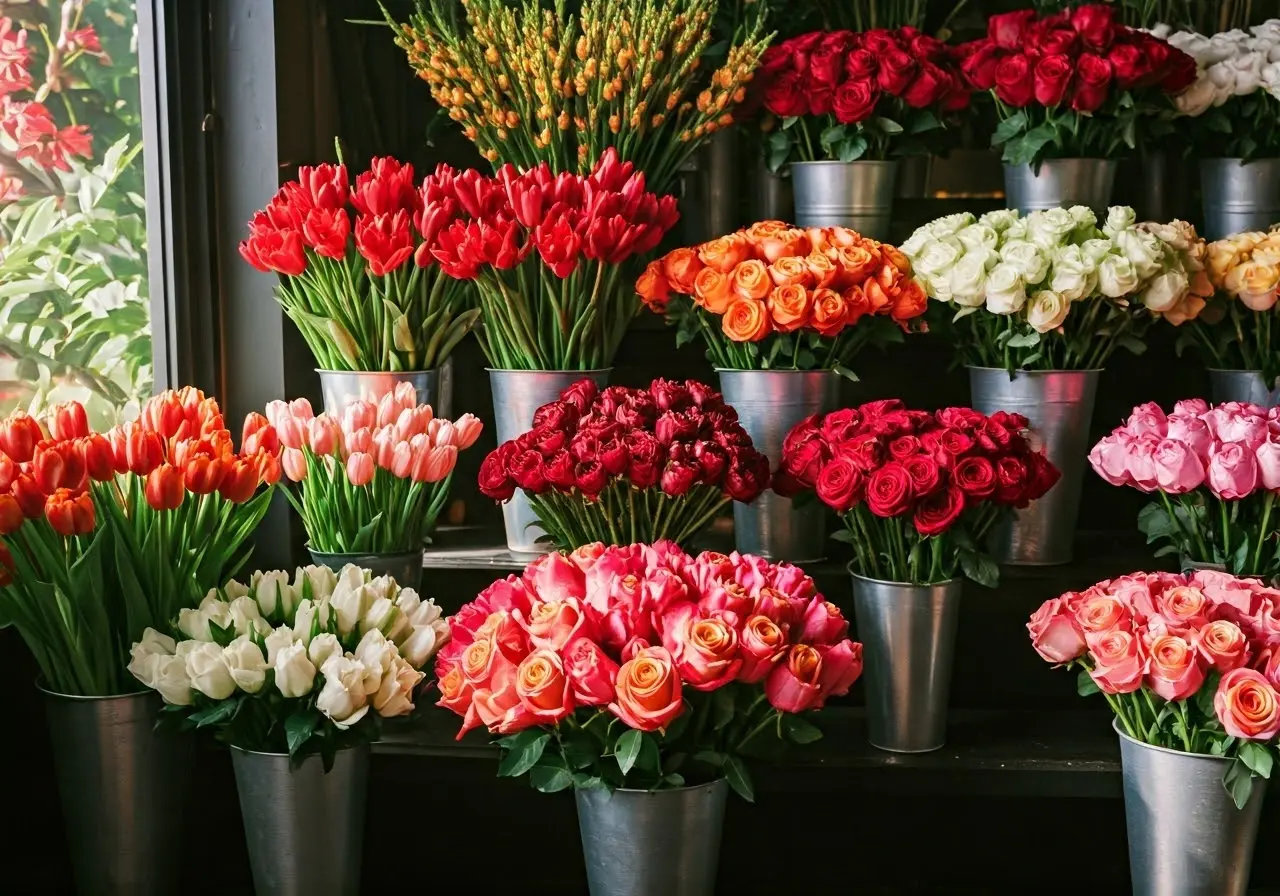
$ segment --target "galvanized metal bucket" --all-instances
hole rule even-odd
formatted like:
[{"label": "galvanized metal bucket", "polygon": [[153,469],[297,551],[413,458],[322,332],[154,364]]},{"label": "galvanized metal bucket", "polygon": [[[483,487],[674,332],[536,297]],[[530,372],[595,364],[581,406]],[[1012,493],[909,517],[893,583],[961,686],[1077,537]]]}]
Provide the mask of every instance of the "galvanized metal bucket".
[{"label": "galvanized metal bucket", "polygon": [[704,242],[736,230],[740,224],[741,214],[739,209],[738,170],[741,136],[732,129],[723,129],[715,132],[706,143],[682,169],[683,186],[682,208],[688,210],[682,215],[680,223],[682,241],[688,243]]},{"label": "galvanized metal bucket", "polygon": [[863,645],[865,691],[870,744],[880,749],[900,753],[920,753],[936,750],[945,745],[948,702],[962,585],[959,579],[926,587],[878,580],[853,575],[854,608],[857,634]]},{"label": "galvanized metal bucket", "polygon": [[[792,428],[808,416],[833,410],[839,402],[839,377],[831,371],[766,371],[717,369],[725,401],[736,410],[741,423],[757,450],[765,454],[775,469],[780,461],[783,441]],[[734,503],[735,544],[738,551],[764,557],[775,561],[812,562],[826,555],[825,525],[827,509],[815,500],[799,510],[794,507],[791,500],[766,489],[752,504]]]},{"label": "galvanized metal bucket", "polygon": [[181,891],[179,876],[183,837],[182,817],[190,762],[190,740],[153,730],[162,701],[155,692],[109,697],[84,697],[55,693],[43,688],[62,812],[77,892],[83,896],[164,896]]},{"label": "galvanized metal bucket", "polygon": [[[590,379],[602,388],[608,383],[610,368],[596,371],[553,371],[489,370],[495,417],[496,440],[499,444],[514,439],[531,428],[533,417],[538,408],[557,399],[564,389],[583,379]],[[545,533],[535,522],[536,518],[524,494],[518,490],[512,499],[503,504],[504,524],[508,549],[514,553],[536,554],[549,552],[551,545],[537,542]]]},{"label": "galvanized metal bucket", "polygon": [[361,372],[316,370],[320,377],[325,413],[338,416],[348,404],[360,400],[376,402],[403,382],[411,383],[415,389],[418,404],[429,404],[437,417],[452,418],[453,366],[451,357],[440,367],[432,370],[409,372]]},{"label": "galvanized metal bucket", "polygon": [[288,754],[260,753],[232,747],[231,752],[255,889],[258,896],[355,896],[359,890],[368,782],[369,746],[363,745],[338,751],[331,771],[325,774],[320,756],[309,755],[298,769],[291,768]]},{"label": "galvanized metal bucket", "polygon": [[424,554],[423,550],[392,554],[326,553],[307,548],[314,565],[327,567],[337,572],[347,565],[352,564],[370,571],[374,577],[389,576],[402,588],[419,589],[423,572]]},{"label": "galvanized metal bucket", "polygon": [[1084,158],[1045,159],[1037,170],[1030,164],[1004,166],[1006,205],[1025,214],[1035,210],[1082,205],[1103,214],[1110,204],[1118,163],[1112,160]]},{"label": "galvanized metal bucket", "polygon": [[796,225],[822,227],[840,226],[850,228],[864,236],[883,241],[889,241],[894,197],[896,192],[898,163],[894,161],[817,161],[791,163]]},{"label": "galvanized metal bucket", "polygon": [[792,178],[770,172],[762,159],[758,163],[757,175],[754,181],[755,189],[752,197],[753,219],[759,221],[776,220],[793,221],[795,209]]},{"label": "galvanized metal bucket", "polygon": [[1049,459],[1061,472],[1061,478],[1048,493],[992,532],[990,546],[997,560],[1006,564],[1032,566],[1062,565],[1072,562],[1082,483],[1090,442],[1090,426],[1100,371],[1019,371],[1011,377],[1005,369],[969,367],[972,407],[987,415],[999,410],[1022,414],[1030,420],[1030,441],[1037,450],[1043,449]]},{"label": "galvanized metal bucket", "polygon": [[1120,741],[1131,882],[1135,896],[1246,896],[1259,821],[1267,782],[1255,777],[1251,794],[1243,809],[1238,809],[1222,783],[1224,774],[1233,760],[1198,754],[1191,754],[1144,744],[1126,735],[1115,722]]},{"label": "galvanized metal bucket", "polygon": [[657,791],[592,789],[575,791],[590,896],[714,896],[728,786],[723,778],[705,785]]},{"label": "galvanized metal bucket", "polygon": [[1205,224],[1203,235],[1211,241],[1244,231],[1265,231],[1280,221],[1280,159],[1259,159],[1245,163],[1236,157],[1200,160],[1201,190]]},{"label": "galvanized metal bucket", "polygon": [[1215,404],[1229,402],[1240,402],[1258,405],[1268,408],[1280,405],[1280,388],[1268,388],[1260,371],[1209,369],[1209,375],[1211,400]]}]

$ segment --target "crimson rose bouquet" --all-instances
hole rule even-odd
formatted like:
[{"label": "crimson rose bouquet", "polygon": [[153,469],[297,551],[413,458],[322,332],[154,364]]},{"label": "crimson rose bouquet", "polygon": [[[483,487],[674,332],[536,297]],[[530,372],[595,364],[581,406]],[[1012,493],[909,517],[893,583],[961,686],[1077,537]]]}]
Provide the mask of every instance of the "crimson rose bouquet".
[{"label": "crimson rose bouquet", "polygon": [[806,418],[787,435],[773,485],[778,494],[793,495],[810,489],[840,516],[846,528],[832,537],[853,544],[853,570],[862,577],[913,584],[935,584],[954,579],[959,572],[988,588],[996,584],[999,569],[983,551],[984,540],[1004,511],[1025,506],[1044,495],[1058,480],[1060,473],[1042,453],[1035,452],[1024,435],[1028,422],[1024,416],[999,412],[989,417],[968,408],[948,408],[935,412],[908,410],[896,398]]},{"label": "crimson rose bouquet", "polygon": [[1280,593],[1253,579],[1241,579],[1218,571],[1200,570],[1191,575],[1141,572],[1098,583],[1082,592],[1070,592],[1045,602],[1032,616],[1027,626],[1035,649],[1047,662],[1079,670],[1078,691],[1083,697],[1101,691],[1117,717],[1117,729],[1136,741],[1175,751],[1233,758],[1223,782],[1238,807],[1243,807],[1253,791],[1253,776],[1268,778],[1276,757],[1275,746],[1280,727]]},{"label": "crimson rose bouquet", "polygon": [[541,525],[558,549],[574,549],[588,543],[626,544],[666,540],[682,545],[705,528],[730,501],[752,502],[768,484],[769,466],[720,394],[702,383],[655,380],[646,390],[611,385],[602,391],[585,378],[562,392],[560,399],[538,408],[530,431],[497,447],[482,463],[478,483],[483,494],[500,501],[509,500],[517,487],[525,491]]},{"label": "crimson rose bouquet", "polygon": [[822,708],[828,698],[845,694],[862,670],[862,645],[851,641],[839,608],[823,599],[811,578],[796,567],[749,555],[704,553],[692,557],[668,542],[622,546],[586,545],[569,554],[552,553],[532,563],[522,575],[494,583],[449,620],[451,638],[435,659],[442,705],[465,719],[458,738],[479,725],[502,737],[501,776],[525,775],[538,791],[626,787],[653,790],[694,785],[722,778],[746,800],[753,800],[753,787],[743,757],[766,755],[782,741],[804,745],[822,736],[802,714]]},{"label": "crimson rose bouquet", "polygon": [[968,107],[971,91],[960,71],[956,53],[943,43],[908,26],[892,30],[809,32],[768,48],[752,88],[767,111],[781,123],[768,139],[768,168],[777,172],[788,160],[817,161],[825,159],[849,162],[864,158],[878,160],[914,154],[928,154],[933,150],[925,138],[943,130],[945,117]]},{"label": "crimson rose bouquet", "polygon": [[299,167],[298,178],[285,184],[249,225],[250,237],[239,245],[240,255],[258,270],[281,275],[276,298],[303,335],[317,362],[326,370],[359,371],[418,371],[441,367],[459,341],[471,330],[480,312],[467,308],[463,290],[452,278],[441,275],[426,247],[436,231],[452,221],[458,204],[440,201],[415,183],[413,166],[386,156],[372,160],[369,170],[358,175],[352,187],[345,164]]},{"label": "crimson rose bouquet", "polygon": [[617,152],[610,146],[590,175],[554,174],[546,163],[523,173],[506,164],[492,177],[470,170],[458,173],[443,166],[423,184],[428,204],[462,211],[457,219],[433,229],[424,246],[448,277],[476,283],[482,317],[481,344],[492,367],[509,370],[592,370],[609,366],[638,305],[621,275],[625,261],[655,248],[678,219],[675,198],[645,191],[645,176],[630,163],[619,163]]},{"label": "crimson rose bouquet", "polygon": [[1088,458],[1095,471],[1112,485],[1129,486],[1160,496],[1139,513],[1138,524],[1150,543],[1164,543],[1155,556],[1177,553],[1187,562],[1223,565],[1232,574],[1261,576],[1269,579],[1280,573],[1280,512],[1273,514],[1280,483],[1280,409],[1230,402],[1210,407],[1204,400],[1179,401],[1168,416],[1153,402],[1136,407],[1126,422],[1094,446]]},{"label": "crimson rose bouquet", "polygon": [[1029,9],[989,17],[988,36],[961,46],[963,72],[975,89],[993,92],[1001,121],[992,138],[992,146],[1002,146],[1006,164],[1037,164],[1048,157],[1113,157],[1135,147],[1140,136],[1152,142],[1171,132],[1174,107],[1170,98],[1196,81],[1196,64],[1192,57],[1151,34],[1118,23],[1111,4],[1089,4],[1039,18]]}]

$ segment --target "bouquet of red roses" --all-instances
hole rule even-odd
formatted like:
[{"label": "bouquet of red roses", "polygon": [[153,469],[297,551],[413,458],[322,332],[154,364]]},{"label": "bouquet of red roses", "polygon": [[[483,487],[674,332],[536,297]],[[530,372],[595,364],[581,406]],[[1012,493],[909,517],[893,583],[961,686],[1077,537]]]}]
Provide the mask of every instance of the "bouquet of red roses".
[{"label": "bouquet of red roses", "polygon": [[961,571],[970,579],[990,587],[995,585],[999,569],[983,551],[984,540],[1004,509],[1025,507],[1048,492],[1061,474],[1044,455],[1033,450],[1024,433],[1029,421],[1021,415],[999,412],[989,417],[968,408],[947,408],[934,412],[908,410],[896,399],[868,403],[859,407],[806,418],[788,434],[773,485],[778,494],[791,495],[810,489],[842,518],[846,529],[833,536],[854,546],[854,572],[863,577],[912,584],[935,584],[953,579]]},{"label": "bouquet of red roses", "polygon": [[1003,160],[1010,164],[1035,164],[1048,157],[1112,157],[1135,146],[1139,137],[1154,142],[1171,131],[1175,109],[1170,97],[1194,83],[1197,73],[1195,60],[1163,39],[1116,21],[1113,4],[1091,4],[1039,18],[1029,9],[989,17],[987,37],[962,45],[964,74],[976,90],[993,91],[1000,120],[991,145],[1004,147]]},{"label": "bouquet of red roses", "polygon": [[653,250],[679,218],[674,197],[646,193],[644,174],[619,161],[615,148],[608,148],[590,175],[554,174],[546,163],[522,173],[509,164],[490,177],[471,169],[460,174],[443,166],[424,183],[425,216],[443,209],[441,226],[432,225],[424,246],[448,277],[476,282],[483,325],[481,344],[492,367],[508,370],[596,370],[610,365],[627,327],[639,308],[627,283],[619,279],[625,261]]},{"label": "bouquet of red roses", "polygon": [[941,131],[945,117],[969,106],[971,89],[959,70],[957,54],[943,43],[908,26],[891,30],[813,32],[794,37],[766,50],[752,88],[763,107],[781,122],[768,138],[768,166],[775,172],[789,160],[806,161],[834,160],[849,162],[864,158],[876,160],[932,152],[926,138]]},{"label": "bouquet of red roses", "polygon": [[525,492],[541,526],[558,548],[571,549],[594,542],[613,544],[649,543],[666,539],[682,545],[705,528],[730,501],[752,502],[768,484],[769,466],[720,394],[702,383],[656,380],[645,390],[612,385],[601,391],[585,378],[562,392],[560,399],[537,409],[531,430],[491,451],[480,467],[480,492],[500,502],[510,499],[517,487]]},{"label": "bouquet of red roses", "polygon": [[778,739],[802,745],[822,736],[801,714],[822,708],[828,698],[845,694],[862,671],[862,645],[851,641],[839,608],[823,599],[811,578],[790,564],[772,564],[759,557],[708,552],[690,557],[669,542],[620,546],[586,545],[570,554],[549,554],[530,565],[522,575],[494,583],[450,619],[450,641],[435,658],[442,705],[464,718],[459,737],[478,725],[503,736],[500,776],[524,775],[538,791],[623,787],[657,789],[699,784],[722,778],[745,799],[753,800],[753,786],[742,756],[759,755]]}]

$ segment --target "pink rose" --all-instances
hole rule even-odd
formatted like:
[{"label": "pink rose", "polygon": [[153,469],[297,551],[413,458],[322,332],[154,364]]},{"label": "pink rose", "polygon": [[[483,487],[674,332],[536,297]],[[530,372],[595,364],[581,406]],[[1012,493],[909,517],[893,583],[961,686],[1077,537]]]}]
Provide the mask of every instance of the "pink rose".
[{"label": "pink rose", "polygon": [[1207,475],[1207,479],[1210,490],[1218,497],[1227,500],[1237,500],[1251,493],[1257,485],[1258,477],[1258,468],[1253,451],[1237,441],[1218,445],[1211,449]]},{"label": "pink rose", "polygon": [[1095,663],[1090,675],[1102,691],[1109,694],[1129,693],[1138,689],[1141,684],[1145,664],[1139,641],[1133,634],[1122,630],[1114,630],[1100,634],[1088,636],[1086,640]]},{"label": "pink rose", "polygon": [[1153,435],[1163,439],[1167,431],[1167,417],[1157,403],[1149,402],[1134,408],[1124,427],[1127,432],[1133,436]]},{"label": "pink rose", "polygon": [[1214,698],[1215,713],[1228,735],[1243,739],[1267,742],[1273,740],[1280,732],[1280,696],[1264,676],[1259,672],[1245,668],[1240,668],[1223,675]]},{"label": "pink rose", "polygon": [[795,613],[791,602],[779,591],[770,587],[762,588],[757,596],[750,616],[764,616],[781,625],[790,625],[798,616],[802,619],[802,614]]},{"label": "pink rose", "polygon": [[598,542],[581,546],[570,553],[567,558],[584,572],[594,567],[596,562],[604,552],[606,547],[603,543]]},{"label": "pink rose", "polygon": [[544,602],[560,601],[570,598],[581,600],[586,597],[585,580],[582,568],[564,555],[558,552],[547,554],[533,562],[525,569],[524,580],[528,587]]},{"label": "pink rose", "polygon": [[750,611],[754,602],[746,588],[735,581],[711,584],[704,592],[698,604],[703,610],[729,612],[739,619],[744,618]]},{"label": "pink rose", "polygon": [[782,712],[799,713],[815,707],[821,698],[820,684],[823,664],[822,656],[816,648],[803,644],[796,644],[772,670],[766,680],[765,692],[770,705]]},{"label": "pink rose", "polygon": [[629,727],[643,731],[661,731],[682,713],[684,707],[681,679],[675,669],[673,660],[668,651],[660,647],[649,647],[641,650],[618,671],[615,690],[615,700],[608,708]]},{"label": "pink rose", "polygon": [[820,598],[814,598],[810,603],[802,619],[800,640],[815,645],[832,645],[845,638],[850,625],[843,615],[839,607]]},{"label": "pink rose", "polygon": [[574,696],[579,704],[587,706],[605,706],[613,699],[619,667],[595,642],[587,638],[577,638],[564,651],[565,670],[572,687]]},{"label": "pink rose", "polygon": [[[1182,633],[1192,629],[1198,629],[1207,624],[1209,611],[1211,607],[1210,601],[1201,590],[1190,586],[1177,586],[1160,593],[1156,600],[1156,610],[1158,617],[1166,623],[1169,630],[1176,633]],[[1155,625],[1154,619],[1150,624]]]},{"label": "pink rose", "polygon": [[1086,645],[1083,635],[1070,604],[1063,597],[1049,599],[1033,614],[1027,626],[1035,650],[1046,661],[1057,664],[1070,662],[1080,657],[1085,651]]},{"label": "pink rose", "polygon": [[606,649],[621,651],[624,645],[637,638],[649,641],[653,636],[652,618],[644,605],[642,580],[632,573],[616,575],[605,584],[597,587],[588,587],[587,604],[588,616],[594,623],[602,644]]},{"label": "pink rose", "polygon": [[1187,416],[1176,414],[1168,417],[1168,427],[1167,438],[1184,443],[1203,460],[1207,460],[1214,438],[1207,424],[1198,416]]},{"label": "pink rose", "polygon": [[643,599],[645,607],[657,617],[675,602],[689,600],[688,587],[684,580],[672,570],[660,567],[646,571],[643,582]]},{"label": "pink rose", "polygon": [[814,580],[800,568],[784,561],[774,565],[770,587],[793,600],[807,601],[817,594],[817,589]]},{"label": "pink rose", "polygon": [[740,585],[749,593],[753,594],[770,584],[770,564],[767,559],[753,555],[740,555],[736,552],[730,555],[730,560],[734,563],[733,578],[736,583]]},{"label": "pink rose", "polygon": [[1135,437],[1129,446],[1126,467],[1133,486],[1143,491],[1152,492],[1158,488],[1158,482],[1155,461],[1155,452],[1161,441],[1158,436],[1150,433]]},{"label": "pink rose", "polygon": [[1105,481],[1114,486],[1126,486],[1132,481],[1128,471],[1129,447],[1134,438],[1126,432],[1118,431],[1105,437],[1094,446],[1088,457],[1091,466]]},{"label": "pink rose", "polygon": [[1082,599],[1075,613],[1075,619],[1085,633],[1098,633],[1121,627],[1127,628],[1132,620],[1129,607],[1114,596],[1106,594],[1095,594]]},{"label": "pink rose", "polygon": [[1150,666],[1148,676],[1148,684],[1158,695],[1169,701],[1184,700],[1196,692],[1204,681],[1204,670],[1200,664],[1196,651],[1189,642],[1174,634],[1164,634],[1156,637],[1149,646]]},{"label": "pink rose", "polygon": [[1156,447],[1153,459],[1157,483],[1161,490],[1172,495],[1179,495],[1192,491],[1201,485],[1205,478],[1204,465],[1196,454],[1184,443],[1170,439],[1164,439]]},{"label": "pink rose", "polygon": [[1100,590],[1109,593],[1127,605],[1135,615],[1142,619],[1155,615],[1156,611],[1152,591],[1153,581],[1148,574],[1139,573],[1119,577],[1103,584]]},{"label": "pink rose", "polygon": [[1239,442],[1250,448],[1255,448],[1265,440],[1268,434],[1266,410],[1258,406],[1236,402],[1228,402],[1212,408],[1201,417],[1219,442]]},{"label": "pink rose", "polygon": [[1255,457],[1258,467],[1260,480],[1263,487],[1268,490],[1275,490],[1280,489],[1280,442],[1270,439],[1257,447]]},{"label": "pink rose", "polygon": [[553,650],[541,649],[532,652],[521,663],[517,671],[515,689],[522,705],[540,724],[553,725],[570,715],[574,709],[573,693],[569,677],[565,673],[562,657]]},{"label": "pink rose", "polygon": [[1280,687],[1280,650],[1268,649],[1262,655],[1258,657],[1257,664],[1258,669],[1273,687]]},{"label": "pink rose", "polygon": [[1184,416],[1199,417],[1208,411],[1209,407],[1208,402],[1203,399],[1195,398],[1197,399],[1186,399],[1179,401],[1175,404],[1169,417],[1178,416]]},{"label": "pink rose", "polygon": [[732,616],[722,611],[702,611],[694,604],[685,601],[671,609],[663,620],[663,645],[672,656],[681,679],[697,690],[708,691],[717,689],[735,678],[742,664],[739,654],[739,638]]},{"label": "pink rose", "polygon": [[740,651],[742,662],[738,674],[739,680],[749,684],[757,683],[765,678],[788,647],[787,627],[764,615],[754,615],[747,619],[740,638]]},{"label": "pink rose", "polygon": [[830,696],[841,696],[846,695],[863,670],[863,644],[846,639],[834,645],[818,648],[822,658],[822,668],[819,684],[823,702]]},{"label": "pink rose", "polygon": [[517,612],[515,617],[523,629],[528,633],[530,640],[536,647],[558,651],[581,634],[591,638],[590,628],[583,632],[586,621],[586,612],[577,599],[566,599],[536,603],[526,616]]},{"label": "pink rose", "polygon": [[1246,581],[1221,571],[1201,569],[1194,572],[1188,579],[1188,585],[1202,591],[1212,604],[1229,606],[1246,615],[1253,615],[1258,602],[1256,592],[1249,587]]},{"label": "pink rose", "polygon": [[1244,665],[1247,659],[1248,642],[1244,633],[1238,625],[1226,619],[1221,619],[1209,623],[1198,632],[1197,648],[1204,659],[1216,670],[1223,673],[1229,672]]},{"label": "pink rose", "polygon": [[733,580],[735,568],[732,560],[726,555],[716,552],[704,552],[685,568],[684,575],[698,593],[706,593],[713,584]]}]

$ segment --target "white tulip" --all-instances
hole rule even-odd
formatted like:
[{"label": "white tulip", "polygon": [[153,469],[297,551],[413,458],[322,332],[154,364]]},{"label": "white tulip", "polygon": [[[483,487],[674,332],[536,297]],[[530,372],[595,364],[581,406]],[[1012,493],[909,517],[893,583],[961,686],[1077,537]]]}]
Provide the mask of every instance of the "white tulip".
[{"label": "white tulip", "polygon": [[1169,270],[1151,279],[1140,297],[1144,306],[1154,313],[1164,313],[1170,311],[1182,300],[1190,285],[1189,279],[1185,273],[1177,270]]},{"label": "white tulip", "polygon": [[1015,269],[1026,284],[1035,285],[1043,281],[1049,270],[1049,257],[1034,244],[1026,240],[1008,240],[1000,249],[1000,260]]},{"label": "white tulip", "polygon": [[293,585],[296,592],[301,597],[305,581],[309,583],[311,599],[314,601],[331,594],[337,582],[337,575],[328,567],[311,565],[297,569]]},{"label": "white tulip", "polygon": [[360,721],[368,711],[368,698],[365,688],[366,670],[362,663],[344,656],[334,656],[327,660],[321,672],[325,680],[316,701],[316,707],[340,729],[346,729]]},{"label": "white tulip", "polygon": [[339,572],[334,586],[334,590],[343,585],[352,589],[357,588],[365,584],[369,579],[369,575],[367,571],[354,564],[346,564]]},{"label": "white tulip", "polygon": [[264,685],[268,664],[259,646],[248,636],[240,636],[233,640],[223,651],[225,662],[233,680],[239,689],[250,694],[257,694]]},{"label": "white tulip", "polygon": [[184,608],[179,611],[178,627],[188,638],[199,641],[213,641],[213,636],[210,627],[211,622],[224,629],[231,627],[232,623],[229,604],[221,600],[216,590],[211,590],[196,608]]},{"label": "white tulip", "polygon": [[400,590],[398,585],[392,576],[384,576],[386,575],[373,578],[367,583],[367,587],[374,600],[384,598],[394,600]]},{"label": "white tulip", "polygon": [[268,664],[274,664],[280,651],[297,643],[291,628],[283,624],[265,637],[265,643]]},{"label": "white tulip", "polygon": [[360,622],[372,601],[364,584],[353,587],[341,576],[331,598],[331,605],[337,616],[338,633],[343,637],[349,635]]},{"label": "white tulip", "polygon": [[[187,673],[185,656],[180,655],[158,657],[154,671],[154,679],[151,685],[167,704],[186,706],[192,703],[192,683]],[[193,645],[198,642],[182,642]]]},{"label": "white tulip", "polygon": [[429,625],[415,627],[412,633],[399,647],[399,654],[414,667],[420,669],[434,656],[437,651],[446,645],[450,637],[450,631],[447,623],[443,620],[437,620]]},{"label": "white tulip", "polygon": [[301,599],[295,611],[292,629],[295,640],[309,646],[312,636],[313,624],[316,620],[316,607],[311,599]]},{"label": "white tulip", "polygon": [[317,669],[308,657],[307,648],[296,643],[279,651],[274,660],[275,681],[276,687],[285,698],[296,698],[305,696],[310,693],[313,687]]},{"label": "white tulip", "polygon": [[231,581],[226,584],[223,589],[224,597],[227,602],[231,602],[240,597],[248,596],[249,592],[248,586],[237,581]]},{"label": "white tulip", "polygon": [[1062,325],[1069,311],[1070,303],[1062,298],[1058,293],[1050,290],[1035,292],[1029,299],[1027,318],[1029,325],[1038,332],[1043,334],[1053,330]]},{"label": "white tulip", "polygon": [[400,614],[391,599],[384,597],[378,597],[368,607],[359,624],[359,631],[362,636],[371,631],[377,631],[383,634],[395,627],[397,618]]},{"label": "white tulip", "polygon": [[229,615],[237,636],[242,636],[256,630],[256,620],[263,619],[257,602],[247,596],[242,596],[232,601],[229,606]]},{"label": "white tulip", "polygon": [[442,617],[442,612],[432,599],[420,600],[412,589],[405,589],[396,601],[397,607],[404,612],[413,626],[428,625]]},{"label": "white tulip", "polygon": [[1012,314],[1021,310],[1026,300],[1025,285],[1018,271],[1011,264],[999,263],[988,273],[986,284],[986,310],[994,314]]},{"label": "white tulip", "polygon": [[1051,291],[1061,296],[1065,304],[1082,298],[1090,294],[1096,286],[1096,265],[1077,246],[1069,245],[1059,249],[1053,258],[1053,270],[1049,285]]},{"label": "white tulip", "polygon": [[330,633],[322,633],[312,639],[308,648],[308,656],[313,665],[317,668],[322,668],[324,664],[331,656],[342,655],[343,651],[342,647],[336,636]]},{"label": "white tulip", "polygon": [[221,647],[211,642],[201,642],[185,658],[185,671],[195,689],[214,700],[227,699],[236,689],[236,683],[232,677]]},{"label": "white tulip", "polygon": [[416,670],[402,658],[395,657],[391,666],[382,679],[380,689],[371,697],[375,711],[382,717],[394,717],[404,715],[412,711],[414,707],[413,700],[414,691],[426,675]]},{"label": "white tulip", "polygon": [[1102,295],[1112,298],[1121,298],[1134,292],[1142,282],[1129,258],[1116,254],[1109,254],[1098,265],[1098,288]]},{"label": "white tulip", "polygon": [[363,637],[353,652],[353,657],[366,667],[366,693],[371,695],[375,692],[383,676],[391,670],[393,660],[399,657],[395,644],[386,638],[378,630],[372,630]]},{"label": "white tulip", "polygon": [[287,618],[288,612],[292,607],[291,588],[287,574],[281,571],[274,570],[266,572],[255,572],[251,580],[251,587],[264,617],[272,617],[277,611]]},{"label": "white tulip", "polygon": [[141,640],[131,647],[131,660],[127,667],[129,672],[148,688],[154,689],[158,666],[161,659],[172,656],[176,647],[174,639],[149,627],[145,629]]}]

